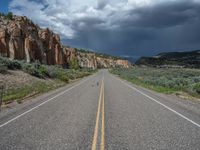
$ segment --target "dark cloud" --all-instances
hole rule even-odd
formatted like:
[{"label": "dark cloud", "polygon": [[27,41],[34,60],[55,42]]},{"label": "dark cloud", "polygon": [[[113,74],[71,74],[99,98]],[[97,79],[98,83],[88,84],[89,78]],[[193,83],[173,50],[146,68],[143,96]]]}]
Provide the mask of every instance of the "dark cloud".
[{"label": "dark cloud", "polygon": [[[87,30],[88,26],[89,28],[94,27],[100,25],[103,23],[105,23],[105,21],[100,18],[92,17],[83,17],[85,18],[76,19],[76,20],[72,22],[72,28],[75,30],[82,29],[80,30],[84,29],[82,30]],[[77,33],[78,35],[78,32]]]},{"label": "dark cloud", "polygon": [[107,5],[108,1],[109,0],[98,0],[97,3],[97,9],[102,9]]},{"label": "dark cloud", "polygon": [[[195,21],[195,20],[200,18],[199,12],[200,8],[200,4],[198,3],[192,3],[189,1],[185,1],[181,2],[175,2],[167,3],[167,2],[153,6],[154,7],[146,7],[141,9],[135,9],[129,12],[129,18],[131,21],[127,23],[134,25],[133,26],[145,27],[160,28],[164,28],[179,25],[181,25],[185,23]],[[132,20],[132,15],[135,16]]]},{"label": "dark cloud", "polygon": [[148,6],[128,11],[124,13],[123,19],[119,20],[117,18],[112,22],[112,26],[113,25],[119,26],[115,29],[111,30],[105,29],[91,28],[90,23],[86,23],[89,25],[77,30],[77,39],[70,41],[66,40],[66,42],[75,45],[82,47],[101,50],[103,52],[107,52],[112,54],[123,55],[134,55],[138,56],[155,54],[164,51],[188,50],[199,49],[200,47],[200,17],[199,12],[200,8],[200,4],[195,2],[187,1],[181,2],[167,2],[156,5],[149,7]]},{"label": "dark cloud", "polygon": [[[69,15],[70,10],[65,10],[67,5],[63,6],[66,2],[62,0],[58,2],[62,5],[56,4],[51,5],[45,0],[45,6],[38,7],[40,11],[34,10],[34,13],[40,12],[45,18],[49,17],[51,19],[45,19],[41,17],[39,19],[32,14],[28,15],[37,23],[38,22],[50,26],[62,35],[62,39],[64,43],[76,47],[81,47],[89,49],[98,50],[101,52],[124,56],[131,56],[135,57],[153,55],[160,52],[167,51],[176,51],[200,49],[200,7],[200,3],[194,0],[183,0],[165,1],[157,3],[151,3],[151,5],[134,6],[132,3],[128,3],[122,0],[119,1],[116,5],[114,0],[98,0],[96,5],[92,7],[84,5],[76,10],[74,8]],[[18,8],[17,0],[15,0],[14,6]],[[68,5],[74,5],[71,0]],[[73,35],[69,39],[69,34]],[[18,14],[21,10],[17,10]],[[25,11],[26,15],[29,11]],[[23,0],[27,2],[29,0]],[[22,10],[28,10],[27,8]]]}]

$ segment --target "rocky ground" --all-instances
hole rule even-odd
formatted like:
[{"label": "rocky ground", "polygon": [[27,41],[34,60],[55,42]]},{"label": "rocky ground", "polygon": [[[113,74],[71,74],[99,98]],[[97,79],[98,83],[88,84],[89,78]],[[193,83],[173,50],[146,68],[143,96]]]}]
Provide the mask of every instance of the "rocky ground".
[{"label": "rocky ground", "polygon": [[3,91],[1,88],[0,93],[4,96],[0,98],[4,99],[3,100],[3,105],[6,105],[12,102],[16,101],[19,103],[20,103],[25,99],[48,91],[65,85],[67,83],[66,82],[56,79],[45,78],[45,79],[38,78],[31,75],[22,71],[16,70],[8,70],[7,73],[3,74],[0,74],[0,86],[3,87]]}]

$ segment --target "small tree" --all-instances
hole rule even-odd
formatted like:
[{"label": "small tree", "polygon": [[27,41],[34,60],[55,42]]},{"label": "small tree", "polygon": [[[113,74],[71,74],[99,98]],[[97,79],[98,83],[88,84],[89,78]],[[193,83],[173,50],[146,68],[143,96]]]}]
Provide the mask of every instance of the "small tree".
[{"label": "small tree", "polygon": [[8,15],[7,13],[6,18],[12,20],[13,18],[13,13],[12,12],[8,12]]}]

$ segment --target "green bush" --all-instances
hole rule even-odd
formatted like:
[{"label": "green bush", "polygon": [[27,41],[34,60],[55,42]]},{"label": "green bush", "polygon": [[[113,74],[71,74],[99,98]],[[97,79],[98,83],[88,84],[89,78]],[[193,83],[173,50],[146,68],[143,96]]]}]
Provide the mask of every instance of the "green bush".
[{"label": "green bush", "polygon": [[15,60],[13,60],[11,64],[9,64],[11,65],[7,67],[10,69],[21,69],[22,67],[21,63],[19,61]]},{"label": "green bush", "polygon": [[3,65],[5,64],[0,64],[0,73],[6,73],[7,71],[7,66]]},{"label": "green bush", "polygon": [[48,71],[46,66],[42,65],[41,64],[38,68],[38,71],[44,76],[48,76]]},{"label": "green bush", "polygon": [[66,82],[67,84],[69,81],[69,77],[68,79],[67,75],[63,74],[61,75],[59,75],[58,78],[59,79],[62,81]]},{"label": "green bush", "polygon": [[17,69],[21,69],[22,67],[21,62],[17,60],[11,60],[7,58],[1,57],[0,58],[0,64],[2,64],[6,66],[7,68],[12,70]]},{"label": "green bush", "polygon": [[23,67],[23,71],[25,71],[27,73],[40,78],[44,78],[44,76],[40,71],[37,67],[36,69],[36,66],[32,64],[24,64]]},{"label": "green bush", "polygon": [[36,62],[31,64],[27,63],[24,63],[23,66],[23,71],[24,71],[32,75],[40,78],[44,78],[48,76],[49,76],[48,70],[47,67],[48,66],[42,65],[38,62],[36,60]]},{"label": "green bush", "polygon": [[78,60],[76,59],[72,59],[69,63],[69,68],[72,69],[79,69],[79,67]]},{"label": "green bush", "polygon": [[196,93],[200,94],[200,82],[198,83],[196,83],[193,88],[193,89]]}]

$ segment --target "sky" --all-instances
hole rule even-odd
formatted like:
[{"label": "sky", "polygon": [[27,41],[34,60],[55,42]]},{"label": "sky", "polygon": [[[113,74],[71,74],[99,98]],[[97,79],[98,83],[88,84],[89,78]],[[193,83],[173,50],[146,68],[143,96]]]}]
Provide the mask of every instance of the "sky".
[{"label": "sky", "polygon": [[74,47],[84,48],[114,55],[126,57],[130,57],[136,59],[142,56],[151,56],[162,52],[175,51],[187,51],[200,49],[200,0],[0,0],[0,11],[12,11],[14,14],[19,15],[27,16],[43,28],[48,27],[55,32],[61,35],[62,42],[66,45],[70,45]]}]

